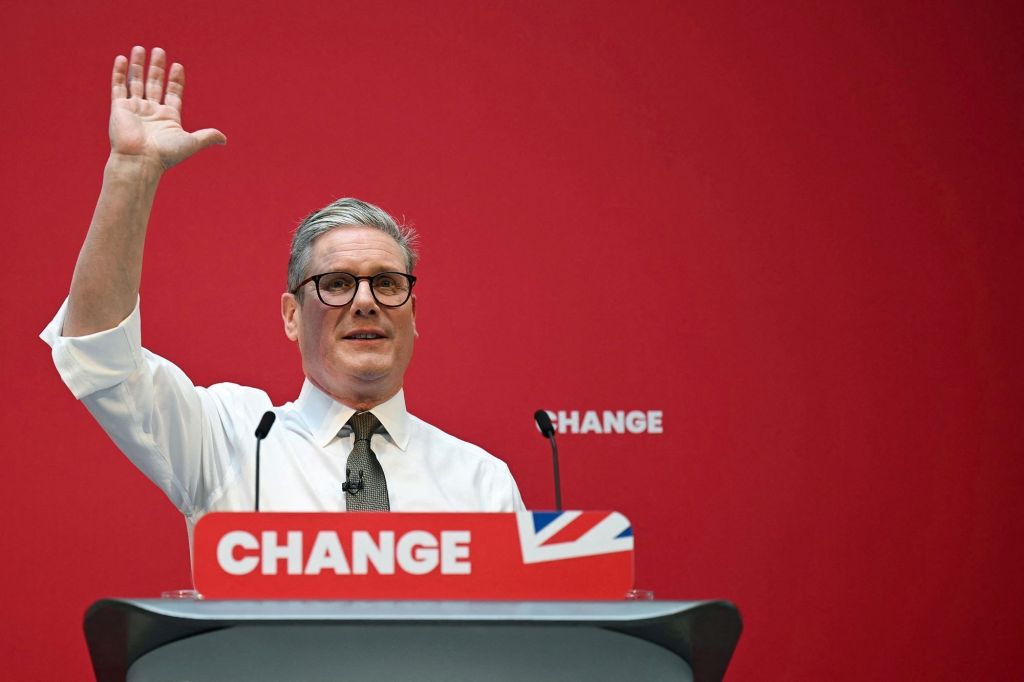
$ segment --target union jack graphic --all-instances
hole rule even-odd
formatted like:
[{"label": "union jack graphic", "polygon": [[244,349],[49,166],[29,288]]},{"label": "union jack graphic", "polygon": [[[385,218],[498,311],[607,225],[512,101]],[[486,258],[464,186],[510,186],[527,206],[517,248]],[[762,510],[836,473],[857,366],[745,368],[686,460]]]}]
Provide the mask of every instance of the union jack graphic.
[{"label": "union jack graphic", "polygon": [[625,516],[618,512],[580,511],[558,512],[517,512],[517,521],[524,564],[543,562],[613,553],[633,550],[634,545],[631,524]]}]

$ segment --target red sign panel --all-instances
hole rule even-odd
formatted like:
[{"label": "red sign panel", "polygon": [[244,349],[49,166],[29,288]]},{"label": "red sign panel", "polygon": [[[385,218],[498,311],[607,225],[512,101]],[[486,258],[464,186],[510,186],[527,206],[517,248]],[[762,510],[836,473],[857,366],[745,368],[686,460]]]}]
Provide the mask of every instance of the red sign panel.
[{"label": "red sign panel", "polygon": [[568,512],[466,513],[421,514],[386,512],[335,513],[210,513],[197,524],[194,540],[196,589],[209,599],[346,599],[573,600],[622,599],[633,586],[633,536],[629,521],[618,512]]}]

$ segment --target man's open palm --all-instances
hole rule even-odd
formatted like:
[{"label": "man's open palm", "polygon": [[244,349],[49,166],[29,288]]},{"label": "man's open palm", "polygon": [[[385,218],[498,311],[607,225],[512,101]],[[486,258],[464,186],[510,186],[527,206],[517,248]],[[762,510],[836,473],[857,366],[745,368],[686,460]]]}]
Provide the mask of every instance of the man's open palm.
[{"label": "man's open palm", "polygon": [[130,59],[120,55],[115,59],[112,76],[112,99],[109,131],[112,153],[157,163],[164,169],[168,169],[209,145],[226,143],[226,137],[218,130],[210,128],[188,133],[181,126],[182,99],[185,82],[184,66],[177,63],[172,64],[168,73],[166,66],[166,56],[161,48],[153,48],[147,75],[143,76],[145,69],[145,49],[137,45],[132,49]]}]

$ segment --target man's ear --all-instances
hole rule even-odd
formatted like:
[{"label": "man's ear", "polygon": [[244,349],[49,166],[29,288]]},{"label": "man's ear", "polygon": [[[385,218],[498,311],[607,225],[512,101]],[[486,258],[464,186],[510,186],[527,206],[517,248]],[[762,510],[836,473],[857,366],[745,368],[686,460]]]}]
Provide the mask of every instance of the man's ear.
[{"label": "man's ear", "polygon": [[282,294],[281,303],[281,312],[286,336],[292,341],[298,341],[298,332],[301,319],[301,306],[299,302],[293,294],[287,292]]},{"label": "man's ear", "polygon": [[412,312],[412,320],[413,324],[414,338],[418,338],[418,332],[415,325],[416,301],[416,297],[414,294],[411,298]]}]

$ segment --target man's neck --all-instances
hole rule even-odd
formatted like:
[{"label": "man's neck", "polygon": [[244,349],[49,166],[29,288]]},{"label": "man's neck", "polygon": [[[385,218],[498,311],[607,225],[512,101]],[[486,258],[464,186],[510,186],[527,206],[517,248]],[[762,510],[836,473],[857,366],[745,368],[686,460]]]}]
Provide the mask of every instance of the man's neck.
[{"label": "man's neck", "polygon": [[321,391],[336,401],[360,412],[368,411],[394,397],[402,389],[401,385],[396,387],[388,393],[382,396],[380,393],[355,394],[349,393],[342,395],[332,391],[318,383],[314,378],[307,376],[308,380]]}]

